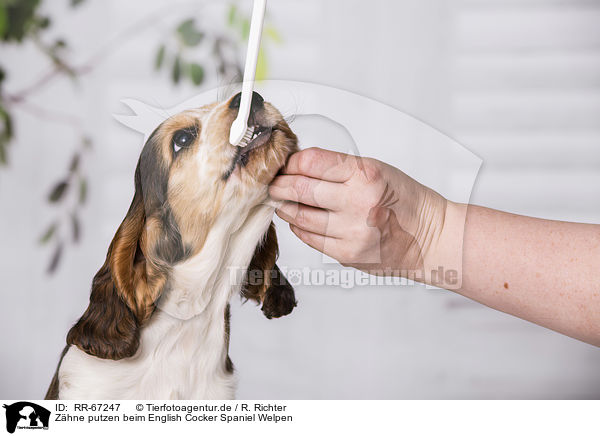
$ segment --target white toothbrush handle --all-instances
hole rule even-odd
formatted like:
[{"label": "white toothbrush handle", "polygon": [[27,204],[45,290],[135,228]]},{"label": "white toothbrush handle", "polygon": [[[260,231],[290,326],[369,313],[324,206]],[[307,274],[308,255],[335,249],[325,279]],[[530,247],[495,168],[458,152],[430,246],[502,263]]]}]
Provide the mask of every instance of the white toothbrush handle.
[{"label": "white toothbrush handle", "polygon": [[241,100],[238,115],[232,126],[230,133],[230,143],[236,145],[240,142],[245,133],[250,112],[258,58],[266,8],[266,0],[254,0],[245,66]]}]

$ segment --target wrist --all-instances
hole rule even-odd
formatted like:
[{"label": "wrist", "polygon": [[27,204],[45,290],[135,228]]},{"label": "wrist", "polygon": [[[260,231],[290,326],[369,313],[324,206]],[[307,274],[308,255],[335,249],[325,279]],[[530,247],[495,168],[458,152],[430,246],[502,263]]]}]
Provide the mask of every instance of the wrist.
[{"label": "wrist", "polygon": [[425,284],[452,290],[460,289],[462,285],[462,264],[463,242],[467,209],[468,205],[464,204],[456,203],[444,199],[444,205],[441,222],[438,226],[436,233],[426,253],[424,260]]}]

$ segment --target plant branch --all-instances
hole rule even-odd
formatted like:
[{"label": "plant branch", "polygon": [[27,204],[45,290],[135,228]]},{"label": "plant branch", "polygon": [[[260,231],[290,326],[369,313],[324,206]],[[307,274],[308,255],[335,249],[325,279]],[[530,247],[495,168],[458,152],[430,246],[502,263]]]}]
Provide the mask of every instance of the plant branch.
[{"label": "plant branch", "polygon": [[[118,34],[113,39],[109,41],[86,61],[80,65],[75,67],[69,66],[62,61],[58,62],[51,56],[54,62],[53,68],[43,74],[31,84],[17,92],[7,96],[7,100],[13,103],[21,103],[26,97],[42,88],[62,73],[67,72],[74,76],[79,76],[84,75],[90,72],[102,61],[120,47],[122,46],[122,42],[139,32],[148,29],[149,26],[169,13],[178,10],[172,4],[161,8],[151,13]],[[44,47],[38,44],[43,51],[48,54]]]},{"label": "plant branch", "polygon": [[81,118],[65,112],[60,112],[55,109],[49,110],[27,101],[22,98],[19,102],[18,108],[25,111],[38,118],[48,121],[68,125],[76,128],[81,129],[84,122]]}]

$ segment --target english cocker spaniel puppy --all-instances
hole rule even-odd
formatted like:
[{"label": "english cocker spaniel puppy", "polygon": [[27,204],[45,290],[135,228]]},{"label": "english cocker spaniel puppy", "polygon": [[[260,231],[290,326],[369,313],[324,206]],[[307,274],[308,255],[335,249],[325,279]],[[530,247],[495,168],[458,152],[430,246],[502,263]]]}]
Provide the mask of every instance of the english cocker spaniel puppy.
[{"label": "english cocker spaniel puppy", "polygon": [[135,193],[132,203],[109,248],[106,261],[93,279],[89,307],[67,334],[67,343],[45,399],[232,399],[235,393],[233,366],[229,356],[229,301],[236,294],[258,302],[268,319],[288,315],[296,305],[294,291],[275,264],[278,253],[277,239],[272,220],[275,205],[268,198],[268,185],[291,154],[297,150],[297,139],[279,112],[254,92],[250,122],[255,127],[253,140],[244,148],[233,146],[228,141],[230,127],[239,109],[240,93],[228,101],[183,112],[164,121],[152,134],[143,148],[135,173]]}]

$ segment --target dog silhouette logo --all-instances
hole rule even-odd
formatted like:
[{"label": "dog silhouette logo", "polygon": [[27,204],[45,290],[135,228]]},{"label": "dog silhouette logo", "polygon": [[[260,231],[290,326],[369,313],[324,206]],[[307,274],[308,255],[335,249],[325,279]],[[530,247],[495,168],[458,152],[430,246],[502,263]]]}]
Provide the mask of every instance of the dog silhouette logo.
[{"label": "dog silhouette logo", "polygon": [[22,401],[23,402],[17,402],[10,405],[4,405],[6,417],[6,428],[9,433],[14,433],[16,429],[48,429],[51,412],[48,410],[34,403]]}]

